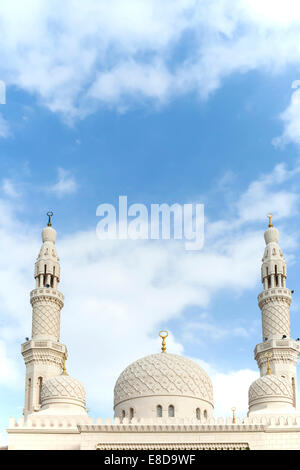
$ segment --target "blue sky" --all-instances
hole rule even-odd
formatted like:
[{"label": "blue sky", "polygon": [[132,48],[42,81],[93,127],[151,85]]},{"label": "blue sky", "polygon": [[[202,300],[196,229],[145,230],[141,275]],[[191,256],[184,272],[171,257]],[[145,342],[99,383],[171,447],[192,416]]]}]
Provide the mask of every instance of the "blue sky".
[{"label": "blue sky", "polygon": [[[53,223],[58,233],[57,249],[61,259],[62,277],[60,288],[65,297],[61,328],[62,338],[69,348],[68,371],[84,383],[92,417],[111,416],[114,383],[122,369],[135,359],[160,350],[158,330],[169,329],[168,347],[170,352],[183,354],[198,361],[213,378],[216,415],[228,415],[233,405],[242,417],[247,411],[247,389],[258,374],[252,351],[261,338],[261,320],[256,298],[260,290],[260,264],[264,246],[263,233],[267,224],[266,213],[272,211],[288,266],[288,286],[295,291],[291,313],[292,337],[300,336],[298,288],[299,282],[299,196],[300,92],[297,82],[300,77],[300,10],[296,2],[219,1],[155,1],[67,1],[57,9],[58,2],[31,1],[26,8],[13,1],[2,1],[0,8],[0,79],[6,83],[6,104],[0,105],[0,279],[0,425],[3,442],[9,416],[21,416],[24,397],[24,366],[19,344],[31,333],[30,290],[34,287],[33,267],[41,243],[40,232],[46,221],[45,213],[51,208],[55,214]],[[167,241],[123,240],[101,241],[96,238],[96,207],[102,203],[117,204],[119,195],[128,195],[128,203],[205,203],[205,245],[201,252],[186,253],[182,242]]]}]

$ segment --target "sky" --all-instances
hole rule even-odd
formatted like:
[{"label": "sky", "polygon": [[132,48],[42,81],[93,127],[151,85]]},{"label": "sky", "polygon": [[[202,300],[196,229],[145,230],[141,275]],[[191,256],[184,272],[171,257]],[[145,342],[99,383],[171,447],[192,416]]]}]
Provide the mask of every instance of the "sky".
[{"label": "sky", "polygon": [[[0,80],[7,90],[0,111],[0,443],[8,441],[5,431],[10,416],[23,416],[25,368],[19,345],[31,334],[30,292],[34,287],[33,269],[41,244],[41,231],[47,222],[46,212],[52,209],[61,266],[60,290],[66,297],[61,316],[61,339],[68,347],[67,371],[84,384],[91,417],[112,417],[114,383],[122,370],[137,358],[160,351],[159,330],[168,329],[167,351],[191,358],[207,371],[214,384],[215,416],[229,416],[233,405],[241,418],[247,414],[248,388],[259,374],[252,350],[261,340],[261,316],[256,297],[261,292],[260,268],[264,245],[263,233],[267,226],[266,214],[272,211],[274,224],[280,230],[280,244],[288,265],[287,286],[295,291],[291,308],[291,337],[300,337],[299,298],[300,249],[299,245],[300,45],[300,7],[298,1],[218,0],[109,0],[26,1],[2,0],[0,6]],[[97,206],[104,203],[117,207],[120,195],[126,195],[130,204],[205,204],[204,245],[200,251],[186,251],[182,240],[100,240],[97,236]]]}]

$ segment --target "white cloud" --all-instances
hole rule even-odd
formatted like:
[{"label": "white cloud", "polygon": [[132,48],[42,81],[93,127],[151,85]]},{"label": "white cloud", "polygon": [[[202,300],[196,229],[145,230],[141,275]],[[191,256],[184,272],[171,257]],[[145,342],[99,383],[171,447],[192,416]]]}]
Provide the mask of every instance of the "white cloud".
[{"label": "white cloud", "polygon": [[47,190],[54,193],[57,197],[61,197],[67,194],[71,194],[77,191],[78,186],[75,179],[71,174],[69,171],[65,170],[62,168],[58,168],[58,180],[54,185],[50,186]]},{"label": "white cloud", "polygon": [[248,390],[252,382],[258,378],[259,378],[259,372],[248,369],[241,369],[243,370],[233,371],[226,374],[218,372],[213,373],[211,377],[213,384],[215,404],[215,416],[232,416],[231,408],[236,406],[236,415],[242,417],[242,418],[246,416],[248,409]]},{"label": "white cloud", "polygon": [[283,113],[281,113],[280,118],[284,124],[284,130],[281,136],[280,136],[272,140],[275,146],[279,145],[284,145],[290,142],[300,145],[300,87],[299,89],[300,82],[298,79],[292,83],[292,89],[296,89],[292,94],[290,103]]},{"label": "white cloud", "polygon": [[14,85],[38,96],[41,102],[54,112],[62,113],[67,121],[91,113],[99,104],[113,106],[120,110],[127,109],[133,100],[146,98],[162,104],[174,96],[195,91],[201,96],[206,96],[220,86],[223,79],[233,73],[259,69],[275,74],[287,66],[300,63],[300,14],[297,2],[291,0],[271,2],[220,0],[146,0],[142,2],[135,0],[113,0],[109,2],[66,0],[63,5],[57,0],[48,3],[30,0],[22,7],[17,0],[3,0],[0,9],[0,25],[2,34],[0,48],[1,57],[0,76],[8,85]]},{"label": "white cloud", "polygon": [[9,388],[18,386],[22,382],[21,377],[17,368],[14,361],[10,358],[7,355],[6,347],[4,342],[0,339],[0,383],[1,387],[5,387],[8,383]]},{"label": "white cloud", "polygon": [[9,179],[5,178],[2,182],[2,189],[5,195],[12,198],[16,198],[20,196],[20,194],[16,189],[15,184]]}]

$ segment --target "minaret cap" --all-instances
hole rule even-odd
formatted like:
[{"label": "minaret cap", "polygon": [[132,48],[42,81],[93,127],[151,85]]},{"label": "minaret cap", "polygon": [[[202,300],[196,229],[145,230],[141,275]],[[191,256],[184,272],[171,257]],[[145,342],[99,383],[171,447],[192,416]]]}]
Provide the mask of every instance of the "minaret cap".
[{"label": "minaret cap", "polygon": [[48,211],[47,213],[48,219],[48,223],[46,227],[42,230],[42,241],[45,242],[49,241],[50,242],[55,243],[56,239],[56,232],[53,228],[51,219],[53,215],[53,213],[52,211]]}]

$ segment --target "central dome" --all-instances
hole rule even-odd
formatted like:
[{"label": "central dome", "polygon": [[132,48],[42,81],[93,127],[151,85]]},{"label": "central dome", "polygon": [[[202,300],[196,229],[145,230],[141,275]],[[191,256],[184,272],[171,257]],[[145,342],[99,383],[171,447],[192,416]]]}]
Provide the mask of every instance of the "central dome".
[{"label": "central dome", "polygon": [[[166,353],[158,353],[141,358],[127,367],[121,374],[116,383],[114,391],[114,398],[115,416],[127,416],[126,410],[130,406],[132,416],[147,417],[155,415],[156,406],[162,406],[165,400],[167,406],[175,406],[174,403],[177,402],[177,409],[182,411],[178,414],[182,417],[196,416],[196,409],[202,408],[206,411],[206,417],[211,414],[213,407],[213,390],[211,382],[205,371],[197,364],[191,360],[178,355]],[[137,413],[133,413],[135,408],[141,411]],[[164,397],[164,400],[157,398]]]}]

